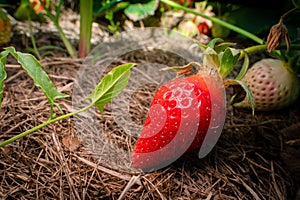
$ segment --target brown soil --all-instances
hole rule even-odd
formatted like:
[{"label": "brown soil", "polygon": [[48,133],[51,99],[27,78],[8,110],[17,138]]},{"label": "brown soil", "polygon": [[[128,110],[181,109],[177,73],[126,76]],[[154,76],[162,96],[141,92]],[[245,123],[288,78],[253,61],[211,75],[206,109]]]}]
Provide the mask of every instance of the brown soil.
[{"label": "brown soil", "polygon": [[[196,151],[185,155],[171,165],[155,172],[142,174],[133,174],[121,172],[101,165],[94,157],[90,155],[78,136],[72,118],[57,122],[39,130],[0,149],[0,199],[173,199],[277,199],[295,199],[300,179],[300,141],[300,105],[295,105],[288,109],[265,113],[256,113],[253,117],[249,111],[235,110],[229,104],[225,126],[219,141],[211,153],[203,159],[199,160]],[[8,78],[5,82],[5,89],[3,102],[0,111],[0,142],[42,123],[48,120],[50,110],[47,100],[38,88],[33,86],[33,82],[18,64],[9,58],[7,68]],[[69,59],[64,53],[55,53],[55,56],[50,56],[40,61],[43,66],[49,66],[45,69],[59,91],[71,95],[75,79],[82,60]],[[153,86],[149,85],[150,90],[141,90],[141,94],[132,99],[138,110],[131,108],[132,116],[137,123],[141,123],[146,116],[148,104],[153,93]],[[113,139],[120,143],[127,140],[116,127],[108,105],[101,119],[104,129],[112,133]],[[58,100],[64,112],[70,112],[72,104],[71,97]],[[141,56],[134,56],[134,62],[140,62],[158,58],[155,54],[148,53]],[[16,37],[9,45],[17,46],[18,50],[24,48]],[[125,62],[132,61],[128,58]]]}]

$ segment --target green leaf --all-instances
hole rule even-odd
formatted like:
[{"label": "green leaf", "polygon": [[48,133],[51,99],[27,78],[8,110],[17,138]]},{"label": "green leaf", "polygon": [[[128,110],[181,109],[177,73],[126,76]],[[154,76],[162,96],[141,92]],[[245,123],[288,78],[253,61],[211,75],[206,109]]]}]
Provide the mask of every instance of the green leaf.
[{"label": "green leaf", "polygon": [[196,40],[197,45],[198,44],[202,51],[204,51],[209,47],[204,44],[200,42],[197,42]]},{"label": "green leaf", "polygon": [[42,22],[45,22],[45,19],[43,15],[41,14],[36,14],[32,7],[29,3],[30,2],[25,2],[27,3],[21,3],[19,7],[17,9],[14,14],[14,17],[19,20],[30,20]]},{"label": "green leaf", "polygon": [[214,48],[217,42],[218,43],[225,41],[224,40],[220,38],[215,38],[211,40],[207,45],[209,47],[213,48],[214,50]]},{"label": "green leaf", "polygon": [[4,81],[7,77],[7,74],[5,70],[6,59],[8,54],[6,51],[4,51],[0,53],[0,105],[1,107],[2,100],[2,96],[4,89]]},{"label": "green leaf", "polygon": [[294,6],[294,7],[299,8],[300,8],[300,0],[292,0],[292,2]]},{"label": "green leaf", "polygon": [[30,77],[34,80],[34,84],[37,86],[41,88],[44,94],[47,98],[50,104],[51,108],[52,108],[54,104],[61,112],[60,106],[53,101],[58,98],[63,98],[68,96],[68,95],[58,92],[48,76],[42,68],[40,64],[36,58],[33,55],[25,53],[17,52],[16,51],[14,47],[8,47],[4,49],[9,53],[14,57],[15,57],[18,62],[26,71]]},{"label": "green leaf", "polygon": [[159,3],[159,0],[152,0],[146,3],[142,3],[130,4],[124,11],[124,12],[131,20],[136,21],[143,19],[150,15],[154,15],[155,11],[158,7]]},{"label": "green leaf", "polygon": [[221,75],[223,78],[227,77],[227,76],[232,70],[238,61],[240,51],[236,49],[232,48],[227,48],[225,51],[218,54],[219,58],[219,63],[220,61],[219,67],[219,71]]},{"label": "green leaf", "polygon": [[271,6],[267,7],[260,7],[240,6],[236,9],[235,9],[228,13],[227,17],[228,21],[232,21],[235,25],[256,35],[262,32],[263,31],[267,31],[272,25],[277,23],[278,19],[278,14],[274,14],[274,10]]},{"label": "green leaf", "polygon": [[219,53],[225,50],[226,48],[231,47],[236,45],[236,43],[227,42],[223,42],[219,44],[214,47],[215,51],[218,53]]},{"label": "green leaf", "polygon": [[214,67],[214,68],[218,69],[219,67],[218,55],[216,51],[212,48],[211,47],[207,47],[203,53],[204,57],[203,55],[203,65],[206,66]]},{"label": "green leaf", "polygon": [[103,112],[105,104],[109,102],[115,97],[120,94],[123,89],[127,86],[130,75],[130,71],[133,66],[137,65],[133,63],[128,63],[116,67],[110,71],[107,75],[104,76],[100,82],[95,88],[91,94],[86,97],[86,99],[91,99],[93,104],[97,106],[101,113]]},{"label": "green leaf", "polygon": [[[229,79],[225,80],[225,86],[227,87],[229,86],[233,86],[237,85],[241,86],[246,93],[246,97],[247,97],[249,102],[250,102],[252,110],[252,114],[254,115],[255,109],[255,104],[253,96],[251,91],[247,84],[239,80],[238,80]],[[235,97],[234,95],[231,99],[231,102],[234,102]]]},{"label": "green leaf", "polygon": [[241,80],[243,78],[247,71],[249,66],[249,57],[247,53],[245,51],[244,54],[244,61],[240,71],[237,77],[236,76],[236,80]]}]

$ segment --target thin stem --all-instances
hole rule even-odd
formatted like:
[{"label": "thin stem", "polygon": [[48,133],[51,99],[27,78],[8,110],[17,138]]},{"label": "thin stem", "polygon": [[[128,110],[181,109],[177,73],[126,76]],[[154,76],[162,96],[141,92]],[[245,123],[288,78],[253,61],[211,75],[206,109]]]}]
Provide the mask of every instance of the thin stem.
[{"label": "thin stem", "polygon": [[29,29],[31,41],[33,48],[34,52],[40,61],[42,58],[36,45],[36,43],[32,28],[32,21],[30,15],[28,15],[29,23]]},{"label": "thin stem", "polygon": [[[240,55],[239,60],[243,58],[245,55],[245,53],[249,54],[257,52],[262,52],[267,50],[267,45],[265,44],[261,44],[263,45],[257,45],[249,47],[244,49],[244,51],[242,51]],[[300,50],[300,45],[298,44],[291,44],[290,49],[295,50]],[[286,44],[282,44],[284,45],[282,45],[277,49],[286,49]]]},{"label": "thin stem", "polygon": [[296,7],[288,11],[281,16],[280,21],[283,21],[284,19],[285,18],[289,15],[293,13],[295,11],[300,10],[298,7]]},{"label": "thin stem", "polygon": [[161,0],[161,2],[173,7],[180,9],[198,16],[200,16],[227,28],[238,33],[239,33],[260,44],[263,44],[264,42],[262,39],[251,33],[247,31],[236,26],[226,22],[215,17],[208,16],[204,14],[198,12],[189,8],[182,6],[170,0]]},{"label": "thin stem", "polygon": [[56,17],[54,17],[48,8],[45,8],[46,13],[49,18],[54,24],[57,29],[62,40],[69,54],[72,58],[77,58],[77,52],[76,50],[66,36],[63,31],[60,25],[59,26],[59,22]]},{"label": "thin stem", "polygon": [[23,137],[27,136],[27,135],[36,131],[44,127],[53,123],[70,117],[77,114],[85,111],[92,107],[94,104],[92,103],[87,106],[79,110],[63,115],[53,119],[51,119],[43,123],[28,130],[4,141],[5,142],[0,143],[0,147],[2,147],[15,141]]},{"label": "thin stem", "polygon": [[244,51],[242,51],[239,57],[239,61],[240,60],[245,56],[245,53],[249,54],[252,53],[266,51],[267,49],[267,45],[263,44],[262,45],[258,45],[249,47],[244,49]]},{"label": "thin stem", "polygon": [[61,7],[63,2],[63,0],[59,0],[59,1],[56,11],[56,22],[58,23],[61,11]]}]

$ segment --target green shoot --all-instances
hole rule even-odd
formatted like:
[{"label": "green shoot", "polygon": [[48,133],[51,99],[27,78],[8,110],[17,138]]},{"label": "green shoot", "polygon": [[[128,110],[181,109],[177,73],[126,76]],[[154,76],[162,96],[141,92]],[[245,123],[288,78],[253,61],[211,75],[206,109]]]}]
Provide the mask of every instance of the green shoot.
[{"label": "green shoot", "polygon": [[79,50],[79,57],[82,58],[86,57],[88,54],[90,50],[91,44],[92,23],[93,19],[92,13],[93,7],[93,0],[80,0],[80,31]]}]

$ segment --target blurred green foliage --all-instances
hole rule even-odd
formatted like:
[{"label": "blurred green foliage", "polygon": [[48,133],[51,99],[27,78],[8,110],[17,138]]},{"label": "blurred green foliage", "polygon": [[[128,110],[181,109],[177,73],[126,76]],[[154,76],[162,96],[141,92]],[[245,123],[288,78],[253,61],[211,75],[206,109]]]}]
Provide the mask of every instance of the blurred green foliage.
[{"label": "blurred green foliage", "polygon": [[[292,0],[285,1],[279,0],[272,1],[261,3],[257,0],[251,1],[241,1],[237,0],[233,1],[224,1],[221,0],[217,1],[208,1],[208,3],[214,7],[214,10],[217,16],[226,20],[227,21],[256,35],[263,34],[264,37],[273,25],[277,23],[281,16],[285,12],[294,7]],[[298,13],[286,19],[285,23],[289,30],[291,38],[297,38],[297,29],[299,28],[299,24],[297,19],[300,17]]]}]

